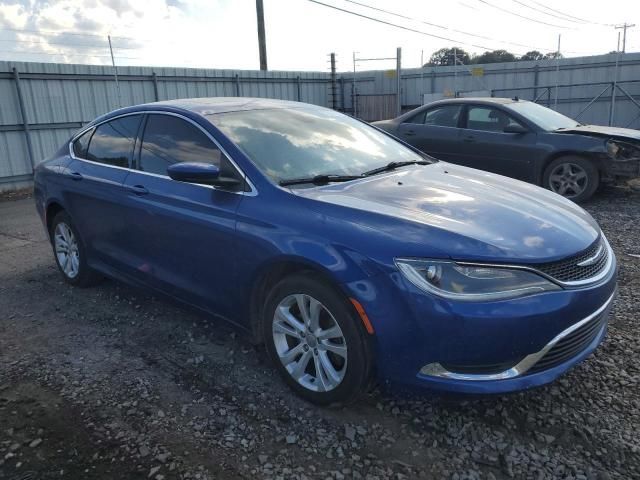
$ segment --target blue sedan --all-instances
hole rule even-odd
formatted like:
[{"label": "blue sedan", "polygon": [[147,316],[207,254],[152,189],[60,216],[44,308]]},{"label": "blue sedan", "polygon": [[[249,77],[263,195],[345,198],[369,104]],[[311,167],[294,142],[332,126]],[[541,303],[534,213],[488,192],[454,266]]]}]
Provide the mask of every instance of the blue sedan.
[{"label": "blue sedan", "polygon": [[495,393],[519,390],[549,383],[592,353],[605,336],[608,314],[616,289],[616,258],[595,220],[577,205],[559,195],[519,181],[433,159],[370,125],[328,109],[296,102],[243,98],[212,98],[163,102],[121,109],[98,118],[80,130],[54,156],[38,165],[35,175],[35,201],[52,244],[55,259],[65,281],[79,287],[92,285],[105,276],[154,290],[235,324],[257,343],[263,343],[285,381],[299,396],[319,404],[353,401],[375,380],[455,392]]}]

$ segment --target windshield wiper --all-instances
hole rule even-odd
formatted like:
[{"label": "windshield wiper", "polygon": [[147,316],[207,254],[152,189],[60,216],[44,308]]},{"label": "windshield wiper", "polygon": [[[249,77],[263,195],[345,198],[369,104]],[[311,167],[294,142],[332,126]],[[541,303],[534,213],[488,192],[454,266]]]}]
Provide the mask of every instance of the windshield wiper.
[{"label": "windshield wiper", "polygon": [[334,182],[344,182],[360,178],[362,178],[362,175],[342,175],[324,174],[316,175],[312,177],[308,177],[289,179],[280,181],[278,185],[285,186],[300,184],[311,183],[317,185],[322,185]]},{"label": "windshield wiper", "polygon": [[395,169],[403,166],[415,164],[424,165],[428,165],[433,163],[425,160],[415,160],[413,161],[407,161],[397,162],[393,161],[384,166],[380,167],[364,172],[362,176],[368,176],[373,175],[387,171],[391,171]]}]

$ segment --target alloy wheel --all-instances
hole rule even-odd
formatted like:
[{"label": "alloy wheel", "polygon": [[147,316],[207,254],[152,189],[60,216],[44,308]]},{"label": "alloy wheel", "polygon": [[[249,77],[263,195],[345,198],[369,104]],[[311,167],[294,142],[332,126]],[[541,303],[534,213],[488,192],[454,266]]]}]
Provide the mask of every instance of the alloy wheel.
[{"label": "alloy wheel", "polygon": [[292,294],[281,300],[275,310],[272,326],[273,340],[279,359],[291,377],[303,387],[316,392],[328,392],[338,387],[344,378],[347,366],[347,343],[341,328],[331,313],[321,302],[306,294]]},{"label": "alloy wheel", "polygon": [[65,222],[61,222],[56,225],[54,233],[54,247],[57,260],[63,272],[68,278],[73,279],[78,275],[80,267],[80,258],[78,242],[70,227]]},{"label": "alloy wheel", "polygon": [[551,173],[549,177],[549,186],[552,191],[568,198],[573,198],[578,196],[584,192],[588,185],[588,176],[586,171],[580,166],[574,163],[563,163],[556,166]]}]

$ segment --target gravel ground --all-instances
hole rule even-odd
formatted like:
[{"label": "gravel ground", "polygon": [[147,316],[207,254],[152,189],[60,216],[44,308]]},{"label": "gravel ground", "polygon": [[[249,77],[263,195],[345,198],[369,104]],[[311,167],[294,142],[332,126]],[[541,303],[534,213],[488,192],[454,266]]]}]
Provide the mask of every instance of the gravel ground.
[{"label": "gravel ground", "polygon": [[17,479],[79,478],[226,479],[236,478],[405,479],[423,478],[480,479],[520,478],[623,479],[640,478],[640,335],[637,328],[640,294],[640,254],[640,192],[620,189],[604,191],[586,206],[603,227],[620,261],[620,294],[614,306],[607,340],[594,355],[551,386],[517,394],[484,398],[419,396],[376,390],[353,407],[322,409],[303,403],[291,394],[261,353],[220,322],[111,280],[86,291],[69,287],[60,278],[30,198],[0,202],[0,478]]}]

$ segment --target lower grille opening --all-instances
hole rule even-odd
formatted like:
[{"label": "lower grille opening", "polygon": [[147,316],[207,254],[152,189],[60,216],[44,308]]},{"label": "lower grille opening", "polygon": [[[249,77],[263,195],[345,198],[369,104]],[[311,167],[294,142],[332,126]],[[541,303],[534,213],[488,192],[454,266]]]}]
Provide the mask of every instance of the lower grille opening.
[{"label": "lower grille opening", "polygon": [[574,331],[556,343],[527,373],[535,373],[555,367],[567,361],[583,352],[600,333],[605,326],[607,321],[607,310],[606,310],[590,321]]}]

